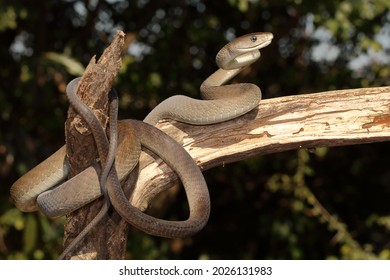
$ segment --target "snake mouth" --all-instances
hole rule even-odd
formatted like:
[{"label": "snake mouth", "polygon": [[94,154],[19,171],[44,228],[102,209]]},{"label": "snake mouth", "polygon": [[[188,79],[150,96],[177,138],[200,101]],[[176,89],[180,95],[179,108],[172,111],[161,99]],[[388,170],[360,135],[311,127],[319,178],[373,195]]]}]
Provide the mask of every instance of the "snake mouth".
[{"label": "snake mouth", "polygon": [[[247,47],[243,47],[237,48],[238,50],[243,51],[248,51],[258,50],[263,48],[267,46],[271,43],[273,38],[273,34],[271,33],[265,33],[267,34],[262,33],[258,34],[254,33],[254,34],[250,36],[255,37],[255,40],[258,40],[258,44]],[[259,37],[263,36],[265,36],[264,37],[259,40],[259,38]]]},{"label": "snake mouth", "polygon": [[267,46],[272,42],[273,36],[271,35],[268,39],[268,40],[262,43],[258,46],[257,47],[258,49],[263,48]]}]

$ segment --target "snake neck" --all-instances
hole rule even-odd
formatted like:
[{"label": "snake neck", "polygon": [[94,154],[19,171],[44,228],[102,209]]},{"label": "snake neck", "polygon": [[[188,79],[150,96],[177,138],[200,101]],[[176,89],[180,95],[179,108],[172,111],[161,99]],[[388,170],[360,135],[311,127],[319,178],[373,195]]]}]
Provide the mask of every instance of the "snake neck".
[{"label": "snake neck", "polygon": [[244,67],[239,67],[241,68],[231,69],[232,70],[219,69],[209,76],[201,85],[200,90],[212,87],[217,87],[225,84],[230,80],[241,72]]},{"label": "snake neck", "polygon": [[201,84],[200,88],[201,94],[203,99],[214,99],[210,96],[211,92],[220,91],[224,88],[217,88],[225,84],[240,73],[244,68],[251,64],[255,61],[260,57],[260,51],[254,51],[246,53],[237,55],[234,58],[232,52],[231,54],[233,58],[226,62],[224,66],[227,67],[228,63],[232,69],[224,69],[220,68],[211,75]]}]

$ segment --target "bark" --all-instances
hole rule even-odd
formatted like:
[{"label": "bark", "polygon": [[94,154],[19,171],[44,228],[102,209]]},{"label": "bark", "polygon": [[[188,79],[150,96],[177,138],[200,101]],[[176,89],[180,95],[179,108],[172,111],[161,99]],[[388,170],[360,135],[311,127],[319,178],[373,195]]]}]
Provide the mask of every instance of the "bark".
[{"label": "bark", "polygon": [[[93,56],[83,75],[79,85],[78,94],[82,101],[90,107],[98,118],[104,129],[106,129],[108,122],[108,94],[121,66],[121,56],[124,43],[124,33],[120,31],[113,40],[111,44],[104,52],[97,62]],[[126,238],[122,238],[123,232],[127,230],[127,225],[121,221],[119,216],[114,213],[109,218],[101,222],[100,225],[90,232],[77,249],[67,256],[67,258],[78,259],[124,259]],[[67,154],[71,168],[70,177],[74,176],[82,171],[92,163],[97,161],[98,156],[95,144],[88,125],[76,114],[72,107],[69,107],[68,116],[65,126],[67,150]],[[66,247],[78,234],[96,215],[102,206],[103,199],[102,198],[70,214],[65,225],[64,234],[64,246]]]}]

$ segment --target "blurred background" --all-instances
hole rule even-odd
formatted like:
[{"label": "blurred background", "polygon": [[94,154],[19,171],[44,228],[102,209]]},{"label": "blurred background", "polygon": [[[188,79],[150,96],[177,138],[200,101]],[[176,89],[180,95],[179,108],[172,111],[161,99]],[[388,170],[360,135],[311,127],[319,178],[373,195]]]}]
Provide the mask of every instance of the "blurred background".
[{"label": "blurred background", "polygon": [[[390,0],[322,1],[296,0],[238,0],[216,1],[194,0],[177,1],[123,0],[80,0],[0,1],[0,259],[56,259],[62,250],[63,219],[50,220],[38,213],[22,213],[14,207],[9,198],[9,189],[15,180],[57,150],[64,142],[64,126],[68,105],[64,90],[68,81],[81,74],[93,55],[100,55],[119,28],[126,33],[126,49],[116,87],[120,97],[120,118],[143,119],[154,106],[171,95],[184,94],[199,99],[199,86],[206,77],[216,70],[215,55],[223,45],[237,36],[256,31],[273,32],[274,39],[271,45],[262,50],[262,58],[233,81],[259,84],[265,98],[350,88],[384,86],[390,84]],[[390,148],[388,142],[344,147],[293,151],[269,155],[215,168],[204,173],[209,186],[212,204],[211,216],[207,227],[194,237],[183,240],[171,240],[149,236],[136,230],[130,230],[127,257],[131,259],[366,259],[371,258],[390,259],[390,196]],[[171,203],[163,206],[164,217],[173,219],[186,210],[185,193],[180,193]]]}]

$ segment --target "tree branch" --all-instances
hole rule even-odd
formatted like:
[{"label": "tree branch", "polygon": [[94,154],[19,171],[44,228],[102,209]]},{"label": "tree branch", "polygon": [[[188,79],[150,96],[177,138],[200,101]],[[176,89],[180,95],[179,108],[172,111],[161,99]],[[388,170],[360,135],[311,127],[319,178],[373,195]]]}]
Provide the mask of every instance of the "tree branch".
[{"label": "tree branch", "polygon": [[[263,100],[255,110],[239,118],[219,124],[203,126],[194,126],[172,121],[161,121],[158,127],[184,146],[203,171],[213,167],[266,154],[301,148],[312,148],[322,146],[338,146],[385,141],[390,140],[390,87],[380,87],[333,91]],[[114,211],[113,215],[94,229],[84,241],[74,258],[99,259],[124,259],[128,226]],[[165,163],[146,150],[142,153],[139,166],[140,174],[130,200],[133,205],[144,211],[157,195],[177,182],[177,177]],[[85,150],[94,146],[90,135],[84,136],[86,127],[70,113],[69,124],[74,126],[74,131],[67,129],[67,143],[70,157],[79,168],[72,170],[72,174],[78,173],[96,159],[95,151],[87,159]],[[89,96],[93,91],[100,92],[99,107],[105,109],[101,112],[103,128],[107,125],[106,97],[117,72],[110,70],[105,78],[97,76],[97,72],[107,72],[104,66],[98,66],[96,73],[83,75],[94,77],[82,81],[80,88],[81,93],[85,92],[85,96]],[[76,236],[97,213],[101,206],[101,200],[73,213],[66,226],[67,239]],[[120,58],[115,56],[108,58],[103,54],[97,65],[111,62],[120,62]],[[73,141],[71,137],[82,137],[87,139]],[[77,153],[71,149],[81,149]],[[82,154],[81,158],[77,158],[76,154]],[[86,104],[91,104],[87,97]]]},{"label": "tree branch", "polygon": [[[377,88],[366,88],[332,91],[262,100],[257,108],[251,112],[239,118],[219,124],[203,126],[193,126],[171,121],[159,122],[158,127],[184,146],[203,171],[219,165],[234,162],[267,154],[302,148],[329,147],[378,142],[390,140],[390,87],[379,87]],[[132,204],[144,210],[157,194],[163,191],[177,181],[176,175],[163,163],[158,159],[154,159],[150,152],[143,152],[140,161],[140,173],[138,182],[131,198]]]}]

